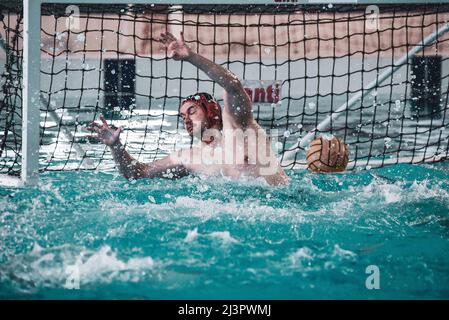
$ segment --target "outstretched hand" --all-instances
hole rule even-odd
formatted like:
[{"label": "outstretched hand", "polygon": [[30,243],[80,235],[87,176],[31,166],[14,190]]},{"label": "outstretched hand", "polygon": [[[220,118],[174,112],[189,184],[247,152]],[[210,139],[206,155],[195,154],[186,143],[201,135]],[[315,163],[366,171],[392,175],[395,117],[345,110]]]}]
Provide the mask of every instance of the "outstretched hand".
[{"label": "outstretched hand", "polygon": [[172,58],[175,60],[184,60],[189,57],[191,53],[190,49],[185,43],[183,32],[180,32],[180,39],[177,39],[174,35],[169,32],[161,33],[161,36],[159,40],[167,49],[168,53],[168,57]]},{"label": "outstretched hand", "polygon": [[105,145],[112,146],[116,144],[120,141],[119,138],[121,132],[121,128],[113,128],[109,126],[103,115],[100,115],[100,119],[102,123],[103,124],[100,124],[94,121],[92,123],[90,128],[88,128],[89,131],[97,133],[97,135],[93,136],[93,137],[102,141]]}]

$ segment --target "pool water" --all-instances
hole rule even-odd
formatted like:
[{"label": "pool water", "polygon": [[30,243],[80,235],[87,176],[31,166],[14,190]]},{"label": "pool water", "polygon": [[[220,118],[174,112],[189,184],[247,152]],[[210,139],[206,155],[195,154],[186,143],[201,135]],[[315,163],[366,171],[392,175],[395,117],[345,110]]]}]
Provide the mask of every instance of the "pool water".
[{"label": "pool water", "polygon": [[[414,299],[449,299],[449,164],[442,163],[434,165],[397,165],[375,170],[326,175],[313,174],[306,171],[289,171],[291,186],[272,188],[259,181],[239,181],[222,178],[187,177],[176,181],[157,179],[153,180],[127,181],[114,171],[50,172],[42,174],[39,187],[20,189],[0,189],[0,298],[47,299],[228,299],[294,299],[309,298]],[[366,289],[367,267],[373,265],[378,267],[379,289]]]}]

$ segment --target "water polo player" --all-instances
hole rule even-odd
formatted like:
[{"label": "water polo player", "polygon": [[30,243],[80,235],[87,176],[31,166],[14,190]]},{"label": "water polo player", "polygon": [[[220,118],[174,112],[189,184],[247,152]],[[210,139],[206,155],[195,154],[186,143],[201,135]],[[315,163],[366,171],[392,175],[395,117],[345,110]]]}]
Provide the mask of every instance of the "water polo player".
[{"label": "water polo player", "polygon": [[182,60],[190,63],[202,70],[214,81],[224,88],[224,106],[223,111],[215,99],[207,93],[198,93],[188,97],[180,104],[179,112],[183,119],[185,127],[191,137],[196,137],[199,142],[186,149],[181,149],[161,159],[148,163],[142,163],[132,158],[119,140],[121,128],[115,129],[110,127],[105,118],[101,116],[102,124],[93,122],[91,130],[97,133],[96,137],[109,146],[119,170],[128,179],[161,177],[176,178],[192,173],[194,174],[237,177],[262,177],[269,185],[284,185],[288,183],[288,178],[278,162],[269,138],[255,120],[252,113],[252,104],[241,83],[233,73],[219,65],[192,51],[186,44],[182,32],[180,40],[176,38],[169,32],[161,34],[160,42],[167,48],[168,56],[176,60]]}]

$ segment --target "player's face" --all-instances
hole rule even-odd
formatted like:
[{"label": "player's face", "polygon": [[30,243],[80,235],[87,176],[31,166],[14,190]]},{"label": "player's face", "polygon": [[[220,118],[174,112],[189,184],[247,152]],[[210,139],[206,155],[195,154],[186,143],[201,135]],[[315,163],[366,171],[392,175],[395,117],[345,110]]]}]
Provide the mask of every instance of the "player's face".
[{"label": "player's face", "polygon": [[202,107],[193,101],[187,101],[182,105],[180,109],[180,113],[183,119],[185,127],[188,132],[190,136],[196,136],[200,137],[202,133],[207,127],[207,120],[206,115]]}]

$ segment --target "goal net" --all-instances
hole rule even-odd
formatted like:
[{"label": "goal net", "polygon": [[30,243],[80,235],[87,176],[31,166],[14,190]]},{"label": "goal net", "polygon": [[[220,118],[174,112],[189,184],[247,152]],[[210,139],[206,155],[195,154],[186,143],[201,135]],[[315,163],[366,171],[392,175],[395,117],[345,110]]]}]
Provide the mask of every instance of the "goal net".
[{"label": "goal net", "polygon": [[[31,102],[39,105],[40,115],[39,170],[111,169],[114,165],[108,147],[90,139],[85,126],[103,114],[113,125],[123,127],[121,138],[130,153],[140,161],[148,162],[160,158],[177,149],[191,145],[177,110],[183,98],[195,92],[208,92],[214,95],[222,105],[222,89],[202,72],[188,63],[169,59],[164,48],[157,40],[161,32],[168,31],[176,35],[183,31],[188,45],[195,51],[231,70],[241,79],[253,102],[253,116],[269,134],[279,153],[279,159],[285,168],[302,168],[305,164],[305,154],[309,142],[315,137],[333,135],[344,140],[349,146],[350,154],[349,168],[374,168],[389,164],[434,162],[448,158],[448,140],[449,32],[445,33],[449,19],[449,4],[354,5],[321,4],[313,5],[276,3],[268,5],[132,5],[93,4],[89,5],[41,4],[41,33],[40,100]],[[23,10],[19,1],[2,1],[0,5],[0,87],[0,173],[20,174],[22,154],[22,102]]]}]

